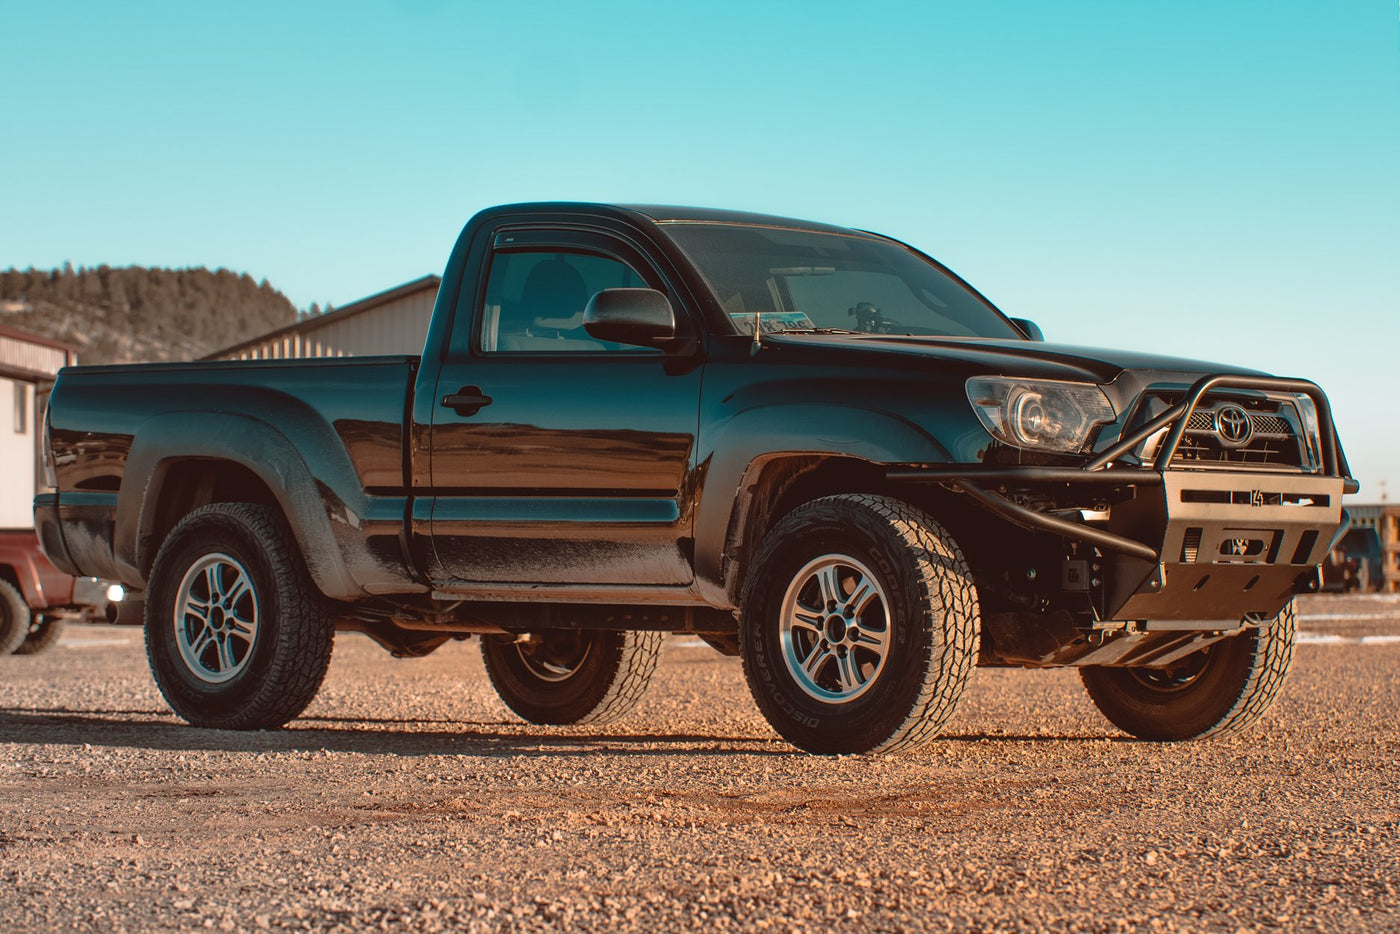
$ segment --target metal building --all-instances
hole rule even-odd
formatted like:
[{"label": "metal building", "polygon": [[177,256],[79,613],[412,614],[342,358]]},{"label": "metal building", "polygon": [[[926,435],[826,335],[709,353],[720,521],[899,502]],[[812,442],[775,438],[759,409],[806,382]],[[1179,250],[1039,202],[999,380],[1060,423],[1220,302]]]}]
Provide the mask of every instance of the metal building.
[{"label": "metal building", "polygon": [[0,326],[0,529],[29,529],[33,527],[32,501],[42,478],[40,441],[46,402],[54,378],[60,368],[76,362],[76,349],[68,345],[16,329]]},{"label": "metal building", "polygon": [[1347,505],[1347,511],[1351,518],[1353,529],[1374,529],[1379,542],[1381,551],[1381,580],[1371,580],[1371,586],[1384,592],[1395,593],[1400,592],[1400,504],[1390,503],[1371,505]]},{"label": "metal building", "polygon": [[317,316],[309,318],[208,355],[206,360],[234,360],[353,356],[381,354],[416,354],[421,353],[440,279],[439,275],[429,275]]}]

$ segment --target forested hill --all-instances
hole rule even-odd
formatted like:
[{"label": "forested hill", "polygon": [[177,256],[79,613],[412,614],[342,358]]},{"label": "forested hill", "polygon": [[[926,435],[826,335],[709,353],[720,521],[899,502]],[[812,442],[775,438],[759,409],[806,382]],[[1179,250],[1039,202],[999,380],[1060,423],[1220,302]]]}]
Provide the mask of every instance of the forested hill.
[{"label": "forested hill", "polygon": [[291,302],[264,280],[260,284],[247,274],[201,268],[175,269],[101,266],[74,270],[70,265],[61,270],[0,270],[0,323],[78,346],[80,361],[86,364],[178,360],[189,360],[295,322],[298,312]]}]

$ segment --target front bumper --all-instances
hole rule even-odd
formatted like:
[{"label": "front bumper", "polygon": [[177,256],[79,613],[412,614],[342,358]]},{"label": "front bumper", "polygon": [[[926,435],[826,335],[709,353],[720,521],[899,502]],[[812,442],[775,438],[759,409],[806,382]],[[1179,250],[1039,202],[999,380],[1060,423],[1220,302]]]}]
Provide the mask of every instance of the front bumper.
[{"label": "front bumper", "polygon": [[[1297,380],[1221,375],[1200,378],[1176,406],[1117,443],[1082,468],[913,465],[887,471],[892,481],[935,482],[962,494],[1009,521],[1031,530],[1056,534],[1082,546],[1074,561],[1078,579],[1070,589],[1082,589],[1100,620],[1168,621],[1168,628],[1211,628],[1214,623],[1275,615],[1295,593],[1316,589],[1316,569],[1347,525],[1341,496],[1358,488],[1346,469],[1325,395],[1315,384]],[[1172,467],[1173,456],[1192,413],[1209,391],[1238,389],[1307,394],[1318,413],[1320,468],[1316,473]],[[1053,490],[1055,499],[1100,498],[1114,500],[1107,521],[1078,521],[1020,505],[1010,497],[1018,492],[1043,493]],[[1123,465],[1120,460],[1166,432],[1152,466]]]}]

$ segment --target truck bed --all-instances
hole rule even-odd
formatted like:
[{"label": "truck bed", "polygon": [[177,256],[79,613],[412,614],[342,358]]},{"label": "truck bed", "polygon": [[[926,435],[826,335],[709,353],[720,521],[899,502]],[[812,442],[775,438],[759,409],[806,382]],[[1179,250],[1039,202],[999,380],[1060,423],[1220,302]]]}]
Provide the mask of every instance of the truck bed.
[{"label": "truck bed", "polygon": [[[151,557],[147,550],[159,529],[122,529],[152,511],[142,509],[143,500],[160,489],[163,459],[174,454],[243,463],[259,474],[270,464],[283,486],[271,494],[280,499],[319,498],[331,525],[352,531],[353,542],[330,533],[318,536],[298,528],[310,562],[363,564],[367,544],[381,568],[359,568],[348,579],[408,578],[397,544],[404,520],[409,487],[404,425],[418,357],[398,356],[270,361],[240,361],[86,367],[66,369],[51,398],[49,429],[58,493],[39,508],[54,508],[65,521],[62,543],[45,541],[45,546],[71,574],[140,580]],[[141,483],[122,483],[129,470]]]}]

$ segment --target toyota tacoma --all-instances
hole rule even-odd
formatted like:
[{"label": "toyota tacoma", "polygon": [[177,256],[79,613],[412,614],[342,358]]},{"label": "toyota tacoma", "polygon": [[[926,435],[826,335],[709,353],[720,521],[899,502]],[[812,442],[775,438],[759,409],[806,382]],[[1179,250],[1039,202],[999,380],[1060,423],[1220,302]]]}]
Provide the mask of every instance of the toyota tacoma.
[{"label": "toyota tacoma", "polygon": [[363,632],[397,656],[422,656],[449,640],[478,636],[487,672],[506,705],[535,724],[602,723],[637,704],[668,633],[690,633],[741,660],[755,702],[780,735],[816,753],[895,751],[925,744],[948,722],[975,666],[1078,667],[1091,700],[1117,727],[1146,740],[1182,740],[1236,731],[1260,717],[1280,690],[1294,650],[1293,595],[1318,588],[1318,565],[1345,526],[1342,495],[1354,489],[1324,393],[1314,383],[1213,363],[1044,342],[1034,323],[1007,317],[947,268],[912,247],[873,233],[775,217],[693,208],[550,203],[489,208],[467,224],[446,265],[422,355],[86,367],[63,370],[53,392],[47,425],[53,488],[35,501],[44,549],[65,572],[120,581],[145,601],[145,638],[155,681],[174,710],[194,725],[235,729],[275,728],[300,715],[322,684],[336,630]]}]

